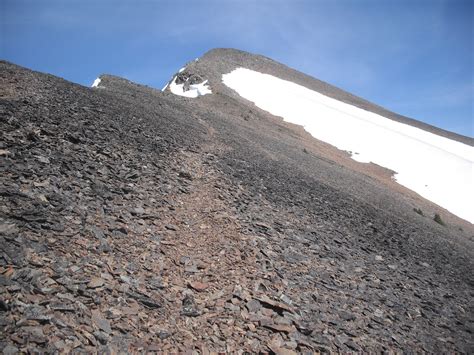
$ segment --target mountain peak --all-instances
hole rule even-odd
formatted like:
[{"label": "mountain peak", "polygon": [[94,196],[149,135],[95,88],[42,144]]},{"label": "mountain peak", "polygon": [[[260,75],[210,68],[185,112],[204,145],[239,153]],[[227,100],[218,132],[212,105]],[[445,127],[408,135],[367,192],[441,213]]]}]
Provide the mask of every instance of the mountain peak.
[{"label": "mountain peak", "polygon": [[[200,60],[189,63],[173,78],[168,87],[174,93],[181,96],[194,97],[214,92],[230,97],[251,108],[256,106],[285,120],[302,126],[314,137],[350,153],[354,159],[360,162],[377,164],[395,172],[394,177],[403,185],[470,221],[474,221],[474,215],[468,211],[470,202],[466,197],[465,191],[474,189],[470,182],[473,139],[459,136],[396,114],[321,81],[310,77],[284,65],[260,56],[233,49],[214,49],[205,54]],[[450,171],[438,168],[454,162],[456,167]],[[445,181],[452,181],[455,187],[447,190]],[[412,156],[400,161],[399,154]],[[423,161],[423,169],[417,170],[420,161]],[[414,159],[419,163],[411,163]]]},{"label": "mountain peak", "polygon": [[217,91],[224,91],[228,95],[233,95],[227,89],[221,85],[222,81],[222,75],[230,73],[233,70],[239,68],[247,68],[262,73],[268,74],[297,84],[337,100],[383,116],[395,121],[410,125],[474,147],[474,138],[464,136],[453,132],[447,131],[412,118],[406,117],[393,112],[367,100],[347,92],[337,87],[298,71],[267,57],[231,48],[216,48],[210,50],[197,60],[192,61],[186,64],[188,71],[199,75],[207,79],[211,86],[216,87]]},{"label": "mountain peak", "polygon": [[[330,128],[330,138],[341,137],[351,144],[358,134],[368,141],[379,139],[376,153],[385,152],[401,123],[357,106],[353,96],[278,63],[240,51],[217,48],[173,75],[174,83],[187,93],[196,85],[208,86],[212,93],[191,98],[153,89],[111,75],[101,75],[97,87],[86,87],[0,61],[1,159],[5,171],[0,180],[0,308],[3,328],[0,343],[5,352],[85,352],[267,352],[473,352],[470,312],[465,309],[471,300],[474,263],[474,225],[396,182],[390,166],[361,162],[368,152],[348,151],[317,137],[318,133]],[[426,177],[423,169],[433,155],[432,147],[394,146],[399,159],[414,162],[412,178]],[[441,170],[458,171],[451,147],[432,142],[444,156],[437,161]],[[371,120],[388,132],[368,135],[361,127]],[[414,141],[412,127],[397,133],[413,145]],[[459,185],[454,179],[446,190],[457,192]]]}]

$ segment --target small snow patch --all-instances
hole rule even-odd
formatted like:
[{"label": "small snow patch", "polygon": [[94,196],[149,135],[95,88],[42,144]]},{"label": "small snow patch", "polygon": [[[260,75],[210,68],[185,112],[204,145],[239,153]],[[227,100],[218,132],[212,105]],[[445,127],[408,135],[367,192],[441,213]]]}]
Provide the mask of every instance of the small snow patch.
[{"label": "small snow patch", "polygon": [[169,86],[172,93],[176,95],[191,98],[197,98],[198,96],[202,96],[207,94],[211,94],[213,92],[209,88],[206,79],[203,83],[189,85],[189,89],[185,90],[184,84],[176,84],[177,77],[175,77]]},{"label": "small snow patch", "polygon": [[99,87],[99,85],[101,81],[101,80],[100,78],[96,78],[93,83],[91,87]]}]

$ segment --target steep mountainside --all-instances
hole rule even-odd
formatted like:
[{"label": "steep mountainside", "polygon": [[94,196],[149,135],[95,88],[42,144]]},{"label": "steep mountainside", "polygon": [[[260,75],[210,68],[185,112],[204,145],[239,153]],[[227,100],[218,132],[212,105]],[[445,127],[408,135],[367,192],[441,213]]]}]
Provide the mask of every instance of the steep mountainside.
[{"label": "steep mountainside", "polygon": [[[258,108],[221,83],[222,75],[242,66],[285,78],[371,110],[384,110],[265,58],[233,50],[213,50],[177,74],[173,88],[185,90],[205,80],[212,93],[192,98],[177,96],[168,89],[162,92],[104,74],[96,88],[87,88],[7,63],[0,62],[1,161],[0,200],[0,281],[1,343],[5,353],[72,351],[93,352],[116,351],[238,351],[286,353],[298,352],[403,350],[410,351],[473,351],[474,231],[471,225],[392,181],[389,170],[375,165],[356,163],[349,155],[311,137],[304,130]],[[471,145],[471,139],[424,127]],[[432,220],[435,213],[441,214],[445,227]]]}]

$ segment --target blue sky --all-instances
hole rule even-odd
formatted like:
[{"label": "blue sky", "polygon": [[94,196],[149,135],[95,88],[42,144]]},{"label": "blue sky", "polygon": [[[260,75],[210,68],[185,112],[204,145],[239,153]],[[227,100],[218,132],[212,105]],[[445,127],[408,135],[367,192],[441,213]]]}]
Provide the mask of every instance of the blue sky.
[{"label": "blue sky", "polygon": [[34,69],[54,74],[74,82],[89,86],[99,74],[108,73],[126,77],[131,80],[159,88],[185,63],[216,47],[231,47],[265,55],[401,114],[472,137],[474,133],[473,39],[474,25],[474,1],[450,0],[324,0],[198,0],[128,0],[0,0],[0,58]]}]

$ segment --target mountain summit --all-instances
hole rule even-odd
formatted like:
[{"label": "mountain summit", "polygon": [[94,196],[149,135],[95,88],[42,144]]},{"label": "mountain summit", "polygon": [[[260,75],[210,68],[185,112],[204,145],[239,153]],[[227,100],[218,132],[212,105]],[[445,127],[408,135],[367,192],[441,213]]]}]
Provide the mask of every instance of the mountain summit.
[{"label": "mountain summit", "polygon": [[[460,217],[474,223],[474,213],[471,208],[471,198],[474,194],[473,174],[474,160],[473,139],[454,134],[393,113],[318,80],[304,75],[266,58],[234,50],[223,49],[209,52],[200,60],[196,60],[180,70],[167,88],[177,95],[200,95],[199,85],[207,85],[209,78],[217,93],[232,95],[230,91],[234,91],[241,97],[250,101],[258,107],[276,116],[280,116],[286,121],[303,126],[313,137],[333,145],[342,150],[348,151],[356,161],[368,163],[372,162],[395,172],[397,182],[445,208]],[[212,92],[208,89],[204,94]],[[177,82],[184,83],[179,86]]]},{"label": "mountain summit", "polygon": [[473,352],[474,321],[472,315],[474,230],[465,198],[472,188],[464,171],[472,162],[472,140],[390,112],[367,101],[291,69],[268,58],[230,49],[216,49],[189,63],[173,75],[163,90],[157,90],[111,75],[102,75],[88,88],[0,61],[1,159],[2,164],[0,226],[0,308],[2,323],[0,342],[5,352],[271,352],[276,353],[374,351]]}]

